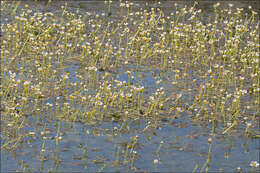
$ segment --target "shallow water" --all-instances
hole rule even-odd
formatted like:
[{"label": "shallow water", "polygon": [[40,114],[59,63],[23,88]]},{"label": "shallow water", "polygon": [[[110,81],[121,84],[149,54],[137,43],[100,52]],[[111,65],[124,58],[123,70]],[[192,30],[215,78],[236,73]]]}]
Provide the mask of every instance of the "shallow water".
[{"label": "shallow water", "polygon": [[[131,132],[127,133],[118,133],[111,143],[110,137],[113,133],[115,127],[120,128],[118,123],[100,123],[100,125],[86,126],[79,123],[74,123],[71,128],[69,123],[64,123],[62,133],[63,138],[59,145],[59,153],[61,161],[57,167],[53,159],[57,153],[55,140],[56,132],[51,132],[47,136],[45,151],[46,162],[45,160],[42,166],[39,157],[39,149],[42,143],[42,136],[29,137],[23,141],[25,146],[13,153],[1,152],[2,163],[1,172],[21,170],[19,164],[23,159],[26,165],[28,163],[30,171],[38,171],[57,170],[58,172],[71,171],[88,171],[92,172],[97,170],[102,167],[105,162],[108,166],[102,171],[129,171],[129,163],[114,168],[113,164],[117,158],[116,153],[118,148],[122,153],[123,145],[120,144],[131,141],[131,137],[138,135],[138,146],[136,149],[137,155],[134,164],[136,168],[145,171],[156,171],[153,162],[154,158],[159,160],[158,170],[165,172],[173,170],[179,172],[186,172],[194,169],[197,163],[200,171],[208,156],[209,145],[207,141],[209,136],[210,130],[192,124],[186,120],[176,120],[173,125],[166,124],[155,130],[149,129],[144,132],[140,130],[145,128],[145,121],[141,121],[140,124],[133,123],[131,126]],[[250,160],[259,160],[259,143],[258,139],[246,139],[239,134],[232,136],[217,135],[213,138],[212,147],[212,153],[209,171],[218,171],[221,169],[227,172],[234,172],[238,166],[245,171],[250,170]],[[55,129],[54,122],[47,125],[48,129]],[[82,158],[83,150],[87,143],[86,157]],[[89,130],[90,134],[86,144],[86,130]],[[187,127],[180,127],[183,123],[187,123]],[[162,140],[161,149],[157,152],[159,146]],[[151,135],[151,140],[147,139],[147,135]],[[119,162],[123,162],[122,155]],[[225,154],[230,156],[225,159]],[[28,130],[32,129],[28,126]],[[39,129],[43,128],[40,125]],[[42,167],[45,169],[40,169]]]},{"label": "shallow water", "polygon": [[[220,134],[226,129],[220,125],[216,130],[216,134],[213,138],[212,143],[207,142],[212,133],[211,128],[207,123],[196,124],[192,120],[192,115],[182,112],[180,117],[171,121],[168,117],[158,120],[158,128],[152,128],[153,123],[146,119],[130,120],[126,122],[130,129],[119,129],[126,126],[121,119],[116,119],[99,122],[89,123],[60,121],[45,118],[43,114],[38,118],[36,113],[28,117],[25,127],[21,129],[27,132],[35,131],[35,133],[24,138],[17,150],[9,152],[5,150],[1,150],[1,172],[27,171],[34,172],[39,171],[70,172],[74,171],[81,172],[92,172],[99,171],[106,164],[102,171],[107,172],[114,172],[145,171],[152,172],[154,171],[165,172],[173,171],[178,172],[190,172],[198,165],[197,171],[204,170],[203,166],[207,159],[209,148],[212,146],[211,160],[209,164],[209,171],[216,172],[214,171],[232,172],[236,171],[239,166],[245,172],[251,171],[250,162],[255,161],[259,162],[259,142],[258,138],[245,138],[243,134],[244,130],[240,129],[230,135],[226,134],[224,135]],[[183,95],[184,100],[188,103],[193,95],[191,90],[191,93],[183,93],[181,87],[179,91],[177,86],[173,86],[169,76],[173,76],[175,72],[163,72],[157,69],[149,69],[146,71],[138,66],[130,65],[127,67],[118,68],[114,75],[116,80],[124,81],[143,86],[148,89],[146,95],[148,96],[162,86],[165,88],[168,94],[175,93]],[[68,3],[72,10],[79,8],[81,12],[89,11],[96,12],[105,11],[103,2],[96,1],[90,2],[76,1],[78,2]],[[68,63],[63,72],[70,71],[69,81],[74,82],[80,80],[75,76],[81,67],[81,63]],[[127,144],[131,145],[134,137],[137,137],[137,143],[134,149],[137,154],[128,154],[132,157],[124,157],[126,146]],[[40,156],[43,139],[42,131],[47,131],[45,146],[44,161],[40,161]],[[171,11],[168,4],[172,2],[166,2],[161,4],[166,13]],[[58,2],[47,9],[54,12],[59,7],[61,2]],[[62,139],[57,143],[55,139],[59,126]],[[206,11],[212,3],[208,2],[203,3],[199,3]],[[116,5],[112,5],[112,16],[117,17]],[[33,3],[30,5],[46,10],[42,4]],[[134,71],[132,79],[128,79],[127,70]],[[162,83],[156,85],[156,76],[161,76]],[[238,7],[249,5],[243,1],[236,3]],[[198,84],[208,79],[200,79],[199,74],[196,78]],[[159,160],[159,164],[155,167],[154,160]],[[144,6],[143,1],[135,7]],[[176,82],[180,85],[185,82],[180,80]],[[101,77],[105,72],[99,71],[98,73]],[[1,143],[4,138],[3,134],[1,134]],[[131,170],[132,164],[136,168]],[[186,86],[192,89],[194,86]],[[86,135],[86,131],[89,131],[89,135]],[[53,103],[51,99],[47,102]],[[150,6],[157,6],[150,3]],[[61,162],[56,162],[57,158]],[[179,3],[183,6],[185,3]],[[192,74],[192,68],[189,73]]]}]

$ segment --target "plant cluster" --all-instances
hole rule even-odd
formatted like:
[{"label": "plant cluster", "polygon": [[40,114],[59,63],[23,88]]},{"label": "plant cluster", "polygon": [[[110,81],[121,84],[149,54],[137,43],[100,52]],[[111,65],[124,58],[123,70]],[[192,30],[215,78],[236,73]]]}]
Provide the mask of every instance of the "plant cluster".
[{"label": "plant cluster", "polygon": [[[244,17],[243,9],[234,9],[231,4],[228,9],[221,10],[218,3],[214,7],[214,15],[206,20],[202,20],[202,10],[197,8],[196,2],[192,7],[179,8],[176,3],[173,7],[173,12],[167,17],[161,8],[152,8],[133,10],[133,3],[125,2],[120,2],[121,14],[119,19],[113,18],[113,12],[110,8],[111,2],[106,2],[109,8],[107,13],[71,12],[66,4],[61,9],[60,13],[33,11],[28,4],[23,9],[16,3],[1,2],[1,13],[10,15],[1,26],[2,35],[1,40],[1,123],[4,140],[2,148],[9,150],[15,149],[24,138],[33,134],[27,133],[22,129],[30,117],[34,117],[35,121],[39,123],[48,120],[75,122],[87,124],[107,120],[121,123],[120,132],[129,129],[128,120],[145,119],[150,127],[158,127],[163,120],[171,122],[176,118],[187,115],[195,122],[209,125],[221,129],[221,133],[228,134],[234,129],[244,129],[246,136],[258,138],[259,134],[254,129],[259,122],[260,83],[259,78],[259,20],[256,12],[251,9],[250,14]],[[132,167],[136,154],[135,147],[138,138],[134,137],[131,145],[127,144],[123,151],[123,165],[129,157]],[[141,76],[147,72],[154,74],[151,81],[155,83],[149,86],[144,86],[146,78]],[[126,76],[125,80],[120,79],[120,68]],[[57,145],[61,139],[57,131]],[[158,165],[158,160],[154,160],[154,164]]]}]

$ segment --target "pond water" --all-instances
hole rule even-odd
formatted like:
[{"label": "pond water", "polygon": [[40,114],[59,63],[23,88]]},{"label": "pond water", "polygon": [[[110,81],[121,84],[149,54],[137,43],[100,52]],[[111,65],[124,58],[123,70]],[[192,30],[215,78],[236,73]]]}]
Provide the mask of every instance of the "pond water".
[{"label": "pond water", "polygon": [[[128,162],[124,165],[123,155],[122,151],[126,144],[131,142],[133,137],[138,136],[138,147],[135,149],[137,153],[134,163],[135,171],[143,171],[154,172],[152,171],[167,172],[173,170],[177,172],[187,172],[194,169],[196,165],[199,165],[198,170],[200,170],[208,157],[208,152],[210,145],[208,141],[210,130],[192,124],[186,120],[177,120],[171,125],[165,123],[158,129],[147,129],[144,133],[145,121],[133,122],[131,126],[131,132],[125,133],[118,133],[111,142],[111,136],[116,133],[114,129],[121,127],[116,123],[100,123],[99,125],[87,126],[77,123],[72,124],[62,123],[63,128],[62,133],[62,141],[60,142],[58,152],[55,140],[56,132],[50,132],[47,136],[45,150],[46,161],[41,164],[39,150],[43,141],[41,136],[36,135],[24,140],[28,142],[19,150],[9,153],[5,151],[1,151],[2,163],[1,172],[13,172],[17,170],[22,171],[22,167],[28,163],[30,169],[25,169],[33,172],[38,171],[79,172],[87,171],[92,172],[99,170],[105,164],[109,165],[103,170],[104,172],[127,171],[131,170]],[[244,171],[250,170],[250,161],[259,159],[259,139],[247,139],[240,134],[234,136],[230,136],[216,135],[213,139],[212,146],[211,160],[209,170],[213,172],[221,171],[230,172],[235,172],[239,166]],[[54,122],[47,124],[47,129],[55,129]],[[59,164],[55,163],[55,159],[58,154],[61,160]],[[159,165],[155,169],[154,162],[155,158],[159,160]],[[117,166],[115,164],[118,158],[121,163]],[[27,131],[35,130],[28,127]],[[89,129],[89,135],[84,134]],[[181,127],[185,124],[189,127]],[[41,130],[41,125],[37,128]],[[150,140],[147,136],[151,136]],[[84,157],[83,153],[87,154]]]},{"label": "pond water", "polygon": [[[135,117],[125,120],[119,109],[116,113],[107,112],[110,116],[106,117],[106,111],[102,120],[97,119],[85,121],[72,121],[64,120],[62,115],[56,114],[57,105],[52,108],[41,110],[27,115],[23,122],[23,127],[19,130],[25,134],[15,149],[1,149],[1,172],[10,172],[21,171],[36,172],[40,171],[49,172],[94,172],[98,171],[105,172],[171,172],[183,172],[200,171],[219,172],[240,172],[259,171],[259,167],[255,168],[249,165],[253,161],[259,162],[259,137],[250,137],[245,135],[245,124],[229,131],[225,125],[221,124],[216,125],[205,121],[193,121],[198,112],[183,111],[174,111],[176,115],[172,117],[162,113],[159,118],[143,117],[139,118]],[[188,69],[189,78],[177,80],[171,76],[177,75],[175,71],[167,71],[151,66],[145,67],[141,65],[128,63],[130,64],[111,69],[111,80],[116,80],[136,86],[142,86],[146,89],[142,96],[147,99],[160,88],[163,87],[167,95],[180,96],[182,105],[191,105],[201,84],[210,79],[201,77],[202,72],[194,73],[194,69]],[[89,12],[100,14],[108,10],[104,3],[99,1],[77,1],[68,3],[68,9],[72,11]],[[86,66],[80,62],[67,60],[62,67],[60,77],[69,71],[69,83],[88,80],[77,77]],[[132,8],[137,11],[140,7],[147,8],[161,6],[166,15],[171,13],[172,9],[169,4],[174,4],[168,1],[163,2],[159,6],[156,2],[139,1]],[[28,2],[31,8],[56,13],[64,2],[54,2],[46,8],[44,2]],[[212,9],[213,2],[208,1],[199,2],[199,6],[204,12],[204,18],[214,13]],[[120,11],[117,3],[111,3],[112,16],[115,20],[120,19]],[[239,8],[251,5],[256,9],[257,1],[247,2],[243,1],[231,2]],[[95,73],[89,73],[89,75],[96,75],[101,79],[109,70],[98,69]],[[53,96],[42,101],[43,106],[47,103],[54,104],[58,102]],[[1,144],[6,145],[10,139],[1,131]],[[93,89],[89,88],[88,93],[95,92],[99,85],[98,83],[93,83]],[[182,8],[186,5],[192,6],[192,2],[177,2]],[[64,103],[70,101],[64,95],[60,95],[60,101]],[[79,114],[83,114],[84,107],[78,107]],[[255,125],[252,130],[259,132],[259,125]],[[68,88],[68,93],[73,93],[75,88]],[[189,84],[190,79],[196,79],[196,83]],[[57,68],[61,67],[59,62],[54,62]],[[220,4],[224,7],[229,3],[228,2]],[[11,74],[5,73],[9,78]],[[139,112],[143,115],[142,108]],[[250,102],[251,97],[246,98]],[[130,76],[127,72],[132,71]],[[17,75],[17,80],[21,77]],[[20,5],[24,6],[25,2]]]}]

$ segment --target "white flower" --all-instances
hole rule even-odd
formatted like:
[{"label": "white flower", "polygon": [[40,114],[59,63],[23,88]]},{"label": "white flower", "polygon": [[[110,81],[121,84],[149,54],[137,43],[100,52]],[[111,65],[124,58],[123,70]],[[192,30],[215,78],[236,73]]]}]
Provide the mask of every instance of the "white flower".
[{"label": "white flower", "polygon": [[256,161],[251,161],[250,164],[251,167],[255,167],[255,168],[259,166],[259,163]]},{"label": "white flower", "polygon": [[58,141],[62,139],[62,136],[56,136],[56,140]]},{"label": "white flower", "polygon": [[177,95],[177,98],[181,98],[182,96],[181,92],[180,94]]},{"label": "white flower", "polygon": [[27,134],[31,135],[35,135],[37,133],[34,132],[30,132]]},{"label": "white flower", "polygon": [[253,126],[252,125],[252,123],[250,122],[246,122],[246,126],[249,127]]},{"label": "white flower", "polygon": [[212,138],[210,138],[212,137],[208,138],[208,143],[211,143],[212,142]]},{"label": "white flower", "polygon": [[160,84],[161,82],[161,80],[159,80],[155,82],[157,83],[155,84]]},{"label": "white flower", "polygon": [[30,83],[30,81],[25,81],[24,84],[24,86],[28,86]]}]

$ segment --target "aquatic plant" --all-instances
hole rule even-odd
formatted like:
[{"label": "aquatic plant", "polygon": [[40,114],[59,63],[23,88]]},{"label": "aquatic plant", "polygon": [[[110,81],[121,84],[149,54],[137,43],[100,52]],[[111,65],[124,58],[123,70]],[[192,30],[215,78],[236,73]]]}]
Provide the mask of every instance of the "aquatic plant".
[{"label": "aquatic plant", "polygon": [[[214,4],[214,16],[204,19],[202,10],[198,8],[197,3],[190,7],[180,7],[176,4],[173,5],[174,11],[167,15],[162,8],[156,7],[135,9],[132,2],[120,2],[120,11],[116,12],[112,10],[113,1],[106,1],[107,11],[100,13],[83,12],[70,10],[66,2],[56,13],[31,8],[29,4],[23,5],[18,2],[2,1],[1,8],[5,22],[1,26],[1,121],[3,141],[0,148],[8,151],[17,150],[26,138],[39,135],[38,124],[55,121],[56,145],[56,151],[53,157],[57,170],[61,161],[60,154],[60,149],[62,138],[62,122],[90,125],[105,121],[116,122],[120,126],[110,138],[112,143],[116,135],[129,132],[131,128],[130,122],[144,120],[146,124],[143,130],[159,128],[163,122],[174,123],[175,119],[182,118],[188,118],[195,123],[212,129],[212,133],[208,141],[209,145],[208,158],[201,171],[208,171],[211,156],[213,141],[215,133],[230,136],[238,130],[243,130],[246,137],[253,138],[259,138],[259,129],[256,128],[259,122],[259,102],[260,98],[259,65],[259,20],[255,11],[249,6],[249,13],[245,16],[242,8],[235,8],[231,3],[227,9],[221,9],[218,4]],[[116,144],[116,166],[127,165],[134,171],[135,165],[135,160],[138,155],[137,145],[139,141],[137,137],[133,137],[129,144],[124,148]],[[40,160],[44,162],[47,140],[44,127],[40,152]],[[32,116],[34,120],[35,132],[29,132],[25,130]],[[83,149],[82,159],[87,159],[88,130]],[[152,74],[152,84],[145,85],[147,72]],[[153,162],[157,171],[160,160],[158,156]],[[250,162],[251,167],[258,167],[258,162]],[[105,162],[100,168],[100,172],[108,166]],[[160,144],[156,152],[158,154],[162,146]],[[124,74],[124,79],[119,77]],[[195,166],[194,171],[199,167]]]}]

